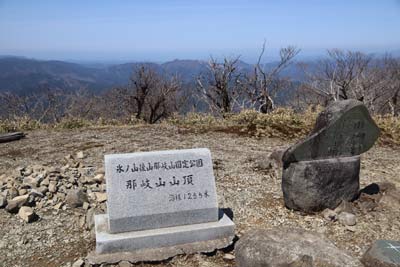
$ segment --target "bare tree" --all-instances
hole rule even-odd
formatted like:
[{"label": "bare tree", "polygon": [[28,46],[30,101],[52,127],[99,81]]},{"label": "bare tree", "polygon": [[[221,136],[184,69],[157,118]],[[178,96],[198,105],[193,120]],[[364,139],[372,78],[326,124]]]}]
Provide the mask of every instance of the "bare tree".
[{"label": "bare tree", "polygon": [[386,56],[384,60],[385,72],[389,80],[389,82],[387,85],[390,96],[387,102],[390,110],[389,112],[394,116],[399,116],[400,114],[400,59],[398,58],[396,59],[390,56]]},{"label": "bare tree", "polygon": [[266,43],[264,42],[257,62],[254,67],[253,73],[246,75],[246,84],[244,87],[245,92],[251,108],[255,108],[262,113],[268,113],[275,109],[275,104],[274,99],[278,91],[286,87],[290,84],[290,79],[280,76],[281,71],[288,67],[293,62],[293,58],[301,51],[293,46],[289,46],[280,50],[280,59],[278,63],[275,67],[268,71],[265,68],[261,63],[261,61],[265,52],[265,48]]},{"label": "bare tree", "polygon": [[129,115],[133,115],[138,119],[144,120],[149,123],[155,123],[169,116],[177,110],[177,94],[181,89],[181,81],[175,76],[170,78],[164,77],[153,70],[149,67],[142,65],[133,72],[130,83],[127,87],[119,89],[119,94],[122,98]]},{"label": "bare tree", "polygon": [[197,79],[197,88],[200,93],[200,95],[207,104],[212,112],[222,115],[232,112],[234,108],[235,99],[238,98],[238,87],[240,84],[239,80],[241,75],[237,70],[237,66],[239,59],[239,57],[231,59],[225,57],[223,63],[219,63],[215,58],[211,57],[208,63],[208,73],[200,75]]},{"label": "bare tree", "polygon": [[328,58],[319,62],[319,66],[313,71],[307,72],[308,81],[304,83],[299,93],[311,103],[317,103],[325,105],[332,101],[337,101],[352,98],[364,102],[371,112],[376,113],[386,113],[389,108],[392,114],[396,113],[394,106],[397,106],[397,100],[400,92],[398,79],[399,75],[399,68],[398,61],[388,56],[382,59],[377,58],[358,52],[347,51],[347,52],[335,49],[328,51]]},{"label": "bare tree", "polygon": [[324,99],[324,103],[352,98],[362,100],[363,96],[356,89],[360,87],[359,83],[367,68],[371,60],[371,57],[360,52],[355,52],[349,51],[345,52],[337,49],[328,50],[328,58],[318,62],[318,67],[316,71],[306,72],[308,79],[304,89],[308,89]]}]

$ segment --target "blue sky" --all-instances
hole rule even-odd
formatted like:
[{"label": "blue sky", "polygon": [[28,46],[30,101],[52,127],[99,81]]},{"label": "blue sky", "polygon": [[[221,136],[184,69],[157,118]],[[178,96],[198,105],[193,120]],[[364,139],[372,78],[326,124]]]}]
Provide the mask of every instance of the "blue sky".
[{"label": "blue sky", "polygon": [[330,48],[339,48],[371,52],[400,51],[400,0],[370,1],[260,1],[218,0],[177,1],[171,0],[121,1],[84,0],[55,1],[35,0],[28,1],[18,0],[0,0],[0,54],[15,55],[46,59],[81,60],[140,60],[163,61],[179,58],[205,59],[210,55],[221,56],[241,55],[244,60],[250,61],[254,60],[264,40],[267,40],[267,56],[274,57],[281,46],[294,45],[303,50],[300,56],[306,57],[320,54]]}]

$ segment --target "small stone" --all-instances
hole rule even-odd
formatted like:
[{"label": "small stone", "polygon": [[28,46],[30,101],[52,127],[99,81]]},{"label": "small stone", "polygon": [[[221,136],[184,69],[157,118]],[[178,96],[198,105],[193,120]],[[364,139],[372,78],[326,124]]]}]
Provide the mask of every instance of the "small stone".
[{"label": "small stone", "polygon": [[18,191],[19,195],[23,195],[27,194],[28,190],[24,188],[19,190]]},{"label": "small stone", "polygon": [[84,210],[88,210],[90,206],[91,205],[87,202],[84,202],[82,207]]},{"label": "small stone", "polygon": [[333,210],[338,214],[342,212],[354,213],[353,207],[351,202],[345,201],[346,200],[341,200],[343,201],[339,204],[340,205]]},{"label": "small stone", "polygon": [[41,186],[36,190],[42,193],[43,195],[47,193],[48,191],[48,187],[44,186]]},{"label": "small stone", "polygon": [[87,196],[86,193],[83,192],[83,190],[69,190],[66,197],[66,201],[69,206],[73,208],[80,207],[82,206],[84,202],[88,202]]},{"label": "small stone", "polygon": [[21,207],[18,213],[19,217],[25,221],[25,222],[29,223],[34,221],[37,217],[37,216],[31,207],[29,207],[23,206],[25,207]]},{"label": "small stone", "polygon": [[8,192],[8,194],[9,198],[13,199],[14,198],[18,196],[19,196],[18,190],[14,187],[11,187]]},{"label": "small stone", "polygon": [[82,267],[84,265],[84,261],[81,259],[79,259],[73,263],[72,266],[73,267]]},{"label": "small stone", "polygon": [[9,201],[8,202],[7,207],[6,205],[6,210],[11,213],[17,213],[19,208],[28,203],[29,199],[29,194],[27,194],[25,195],[16,197]]},{"label": "small stone", "polygon": [[59,204],[58,202],[55,206],[54,204],[54,209],[61,209],[61,208],[63,204],[61,201]]},{"label": "small stone", "polygon": [[33,173],[33,169],[31,168],[27,168],[23,171],[22,172],[24,176],[29,176]]},{"label": "small stone", "polygon": [[102,183],[104,180],[104,174],[98,174],[92,179],[97,183]]},{"label": "small stone", "polygon": [[354,214],[346,212],[341,212],[338,216],[338,218],[339,222],[346,226],[354,226],[356,223],[356,216]]},{"label": "small stone", "polygon": [[328,209],[326,209],[322,212],[322,216],[328,221],[335,221],[337,220],[337,216],[338,214],[334,211],[330,209],[326,208]]},{"label": "small stone", "polygon": [[25,177],[23,180],[23,186],[26,186],[30,188],[34,188],[38,186],[38,180],[30,176],[29,177]]},{"label": "small stone", "polygon": [[86,214],[85,220],[86,224],[86,228],[89,230],[91,230],[94,226],[94,220],[95,210],[96,209],[92,208],[88,210]]},{"label": "small stone", "polygon": [[65,196],[67,196],[63,193],[58,192],[57,194],[56,192],[56,196],[58,200],[63,201],[65,200]]},{"label": "small stone", "polygon": [[85,157],[84,153],[82,152],[84,151],[79,151],[76,155],[77,159],[84,159]]},{"label": "small stone", "polygon": [[1,195],[0,196],[0,208],[3,208],[7,206],[7,200],[5,196]]},{"label": "small stone", "polygon": [[32,196],[42,198],[44,197],[44,194],[38,190],[36,189],[32,189],[30,193]]},{"label": "small stone", "polygon": [[49,187],[49,192],[53,193],[57,192],[57,181],[50,181],[49,184],[48,189]]},{"label": "small stone", "polygon": [[42,186],[49,186],[49,181],[50,183],[49,178],[47,178],[43,179],[43,181],[39,184]]},{"label": "small stone", "polygon": [[97,202],[101,203],[106,201],[107,199],[107,194],[105,193],[101,193],[97,192],[95,193]]},{"label": "small stone", "polygon": [[230,261],[235,259],[235,256],[233,254],[227,253],[223,256],[224,261],[225,260],[226,260]]}]

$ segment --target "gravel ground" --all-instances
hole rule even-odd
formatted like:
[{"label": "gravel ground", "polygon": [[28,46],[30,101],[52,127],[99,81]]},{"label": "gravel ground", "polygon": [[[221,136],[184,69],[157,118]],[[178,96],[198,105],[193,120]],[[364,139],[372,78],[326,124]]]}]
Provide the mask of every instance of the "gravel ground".
[{"label": "gravel ground", "polygon": [[[212,132],[198,134],[169,125],[143,126],[131,127],[102,127],[61,131],[57,130],[46,131],[40,130],[28,132],[25,139],[10,143],[0,144],[0,176],[12,178],[17,168],[37,165],[41,166],[62,168],[65,164],[65,156],[83,151],[86,157],[80,161],[83,166],[90,166],[98,170],[103,168],[103,154],[186,148],[205,147],[210,148],[213,158],[220,207],[233,209],[238,238],[252,228],[271,228],[277,226],[298,227],[323,233],[341,249],[359,259],[373,241],[377,239],[400,239],[400,206],[394,204],[381,207],[370,212],[364,212],[360,209],[356,209],[357,223],[354,227],[346,227],[337,222],[326,221],[320,214],[306,215],[288,210],[284,207],[280,181],[281,169],[274,164],[271,169],[265,164],[271,152],[285,147],[292,143],[278,139],[248,137],[232,133]],[[29,224],[23,221],[16,215],[0,209],[0,266],[72,266],[73,262],[86,256],[96,246],[93,231],[85,229],[80,223],[87,212],[82,208],[72,208],[55,209],[51,205],[34,210],[41,218],[37,221]],[[387,147],[375,147],[362,156],[361,188],[375,182],[390,182],[400,188],[400,150]],[[137,266],[235,266],[235,261],[226,257],[227,252],[219,251],[210,255],[200,254],[175,257],[167,261],[155,264],[142,263]],[[96,212],[104,212],[104,205],[97,205]]]}]

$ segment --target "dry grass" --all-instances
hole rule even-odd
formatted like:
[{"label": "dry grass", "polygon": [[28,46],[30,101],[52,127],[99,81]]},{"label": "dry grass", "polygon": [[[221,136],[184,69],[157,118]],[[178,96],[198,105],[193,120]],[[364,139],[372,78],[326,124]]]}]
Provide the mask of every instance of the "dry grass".
[{"label": "dry grass", "polygon": [[[318,114],[323,109],[319,108],[315,110],[309,109],[302,113],[295,112],[291,109],[285,108],[279,108],[269,114],[262,114],[252,110],[245,110],[239,113],[232,114],[228,114],[223,118],[215,117],[209,114],[199,113],[190,113],[184,116],[177,115],[161,123],[178,126],[181,133],[191,133],[222,132],[255,137],[276,137],[285,140],[291,140],[301,138],[307,135],[311,130]],[[91,121],[80,118],[67,118],[56,124],[44,124],[24,117],[11,120],[0,120],[0,132],[24,131],[38,129],[74,129],[93,126],[116,125],[134,125],[144,123],[133,119],[128,121],[111,120],[107,121],[100,119],[96,121]],[[400,118],[391,116],[374,116],[375,120],[382,131],[378,144],[390,146],[400,146]]]}]

